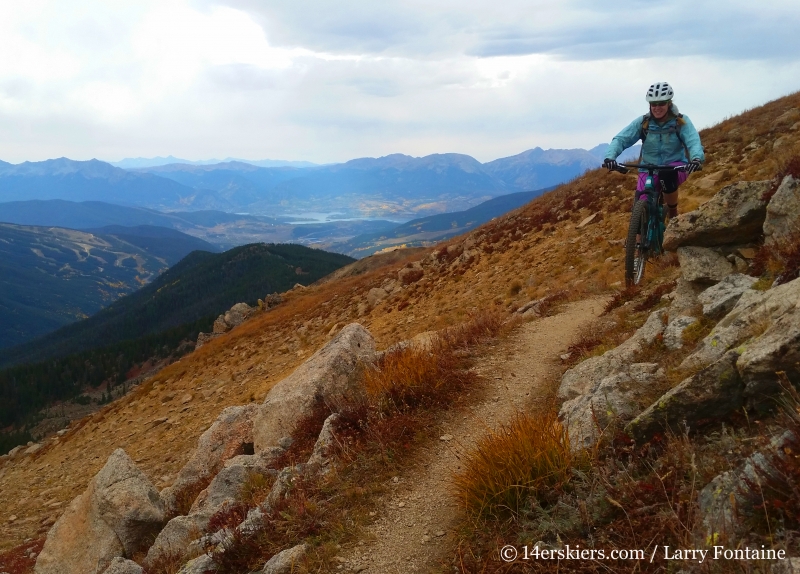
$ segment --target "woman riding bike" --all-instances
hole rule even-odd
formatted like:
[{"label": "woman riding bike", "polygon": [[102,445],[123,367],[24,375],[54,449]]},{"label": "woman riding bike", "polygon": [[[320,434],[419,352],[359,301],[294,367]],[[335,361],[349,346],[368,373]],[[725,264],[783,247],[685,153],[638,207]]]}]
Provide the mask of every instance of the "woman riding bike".
[{"label": "woman riding bike", "polygon": [[[699,134],[688,117],[679,113],[678,109],[672,101],[674,94],[672,87],[666,82],[658,82],[649,87],[646,98],[650,105],[650,112],[642,117],[638,117],[614,137],[608,148],[603,165],[610,170],[615,170],[618,166],[616,159],[623,151],[641,140],[642,144],[640,159],[641,163],[668,165],[686,165],[685,171],[663,171],[654,176],[653,184],[657,187],[660,178],[664,186],[664,196],[671,218],[678,215],[678,188],[687,178],[689,174],[700,169],[705,157]],[[647,174],[645,170],[640,170],[637,188],[637,193],[644,190]]]}]

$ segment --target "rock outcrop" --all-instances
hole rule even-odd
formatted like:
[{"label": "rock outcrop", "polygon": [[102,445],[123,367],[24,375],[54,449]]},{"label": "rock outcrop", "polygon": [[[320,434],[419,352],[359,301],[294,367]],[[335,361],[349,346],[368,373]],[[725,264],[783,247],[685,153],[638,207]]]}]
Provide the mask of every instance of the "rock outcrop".
[{"label": "rock outcrop", "polygon": [[756,278],[737,273],[726,276],[718,283],[702,292],[698,297],[698,302],[703,305],[703,314],[708,317],[714,319],[719,319],[730,311],[739,300],[744,293],[750,289],[757,280]]},{"label": "rock outcrop", "polygon": [[648,440],[657,433],[667,430],[677,431],[685,425],[691,426],[700,421],[727,416],[740,409],[744,402],[744,384],[735,366],[740,354],[733,350],[728,352],[716,362],[694,375],[687,378],[670,390],[646,409],[627,425],[626,430],[638,443]]},{"label": "rock outcrop", "polygon": [[800,180],[788,175],[784,179],[767,206],[766,217],[763,226],[766,245],[774,245],[780,243],[790,237],[792,233],[800,233]]},{"label": "rock outcrop", "polygon": [[696,210],[679,216],[670,222],[664,237],[664,248],[669,251],[673,251],[682,246],[711,246],[740,243],[749,243],[760,238],[768,204],[763,198],[770,185],[770,181],[740,182],[727,186]]},{"label": "rock outcrop", "polygon": [[197,448],[179,473],[172,485],[162,491],[161,495],[171,514],[179,513],[180,508],[191,505],[198,493],[208,485],[227,460],[239,455],[254,453],[253,420],[258,410],[257,405],[249,405],[229,407],[223,410],[212,425],[200,437]]},{"label": "rock outcrop", "polygon": [[786,431],[771,440],[769,444],[749,457],[735,470],[724,472],[716,477],[700,491],[698,498],[700,510],[702,532],[698,533],[703,540],[718,540],[726,543],[742,529],[738,516],[738,509],[745,508],[747,504],[746,495],[752,489],[751,485],[763,483],[766,478],[780,474],[776,469],[777,461],[791,455],[800,447],[800,442],[792,431]]},{"label": "rock outcrop", "polygon": [[148,479],[122,449],[117,449],[109,458],[106,464],[90,483],[86,491],[73,500],[67,509],[49,531],[45,544],[37,559],[35,574],[84,574],[88,572],[101,572],[110,566],[114,557],[129,557],[145,548],[164,524],[164,508],[158,493]]},{"label": "rock outcrop", "polygon": [[682,274],[687,281],[698,283],[716,283],[735,271],[735,267],[721,254],[710,248],[695,246],[685,246],[677,249],[678,256]]},{"label": "rock outcrop", "polygon": [[629,364],[634,363],[638,354],[655,341],[663,332],[665,327],[664,322],[666,316],[663,311],[656,311],[650,315],[644,325],[632,336],[616,348],[609,350],[601,356],[587,359],[564,373],[558,391],[558,398],[562,400],[572,399],[590,392],[602,379],[611,374],[625,370]]},{"label": "rock outcrop", "polygon": [[353,323],[345,327],[327,344],[301,365],[290,375],[275,385],[268,394],[253,420],[253,432],[255,451],[260,452],[276,445],[280,438],[291,435],[297,422],[310,412],[316,401],[330,399],[337,396],[360,392],[356,385],[355,373],[360,363],[373,361],[375,356],[375,341],[371,334],[359,324]]},{"label": "rock outcrop", "polygon": [[[251,307],[245,303],[238,303],[234,305],[226,312],[218,316],[213,325],[212,329],[212,333],[199,333],[196,345],[196,349],[210,341],[228,332],[235,327],[243,323],[249,318],[259,309],[265,310],[269,308],[266,302],[259,300],[259,307]],[[274,294],[266,297],[270,305],[275,306],[281,302],[280,295]]]}]

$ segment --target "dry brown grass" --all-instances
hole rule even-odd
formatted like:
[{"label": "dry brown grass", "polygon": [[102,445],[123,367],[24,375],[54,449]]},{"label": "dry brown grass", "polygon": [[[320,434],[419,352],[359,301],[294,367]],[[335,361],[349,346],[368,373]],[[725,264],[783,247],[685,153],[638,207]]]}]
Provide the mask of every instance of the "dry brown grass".
[{"label": "dry brown grass", "polygon": [[544,415],[536,414],[518,413],[508,424],[488,433],[478,444],[463,463],[464,470],[453,478],[456,498],[473,521],[485,519],[501,520],[508,517],[519,517],[524,509],[528,508],[531,500],[546,496],[563,487],[570,478],[573,461],[567,433],[553,410]]}]

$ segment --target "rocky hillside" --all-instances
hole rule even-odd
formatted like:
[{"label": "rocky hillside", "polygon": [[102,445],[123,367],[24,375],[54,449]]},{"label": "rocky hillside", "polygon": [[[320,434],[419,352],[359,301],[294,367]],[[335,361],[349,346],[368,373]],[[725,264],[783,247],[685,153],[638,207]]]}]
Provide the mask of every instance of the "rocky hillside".
[{"label": "rocky hillside", "polygon": [[[158,531],[170,512],[188,516],[157,535],[163,540],[197,528],[196,517],[207,516],[215,501],[212,488],[197,500],[177,500],[189,479],[211,471],[199,464],[195,448],[219,444],[220,462],[229,456],[243,455],[226,467],[232,478],[256,458],[281,454],[271,449],[292,425],[275,406],[296,404],[286,382],[292,372],[312,371],[313,361],[297,368],[316,351],[332,357],[336,348],[350,348],[349,357],[358,357],[360,350],[383,349],[426,332],[460,324],[487,309],[505,315],[521,309],[536,314],[559,300],[618,292],[621,287],[621,240],[626,229],[634,178],[596,170],[469,234],[366,272],[283,294],[285,303],[248,321],[167,368],[125,397],[90,417],[74,422],[63,434],[3,458],[0,469],[0,489],[8,502],[0,512],[0,536],[4,548],[13,548],[28,539],[40,540],[61,515],[67,516],[53,532],[97,526],[106,545],[95,547],[104,557],[126,555],[155,565],[155,556],[141,554],[146,534]],[[800,94],[794,94],[726,121],[701,133],[710,157],[705,169],[683,187],[682,211],[699,206],[731,183],[773,179],[800,150]],[[125,506],[109,487],[124,477],[139,495],[144,537],[133,535]],[[680,276],[676,257],[668,257],[647,269],[650,286],[667,284]],[[642,322],[619,325],[617,335],[622,341],[637,331]],[[52,572],[52,543],[42,556],[39,572]],[[731,269],[755,253],[738,251],[728,263]],[[644,297],[651,309],[669,289]],[[275,484],[287,484],[292,475],[279,475]],[[231,441],[216,439],[222,427]],[[621,305],[627,295],[616,297]],[[346,371],[348,360],[339,363]]]}]

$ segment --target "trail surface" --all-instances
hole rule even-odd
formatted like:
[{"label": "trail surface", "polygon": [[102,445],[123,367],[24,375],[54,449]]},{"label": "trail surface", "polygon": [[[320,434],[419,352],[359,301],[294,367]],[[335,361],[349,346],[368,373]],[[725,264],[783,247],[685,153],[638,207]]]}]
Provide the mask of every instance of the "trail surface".
[{"label": "trail surface", "polygon": [[461,514],[453,498],[450,477],[461,468],[461,459],[488,430],[508,421],[517,411],[539,409],[549,396],[549,386],[560,374],[560,357],[574,341],[577,335],[599,316],[606,301],[599,298],[576,302],[565,306],[561,313],[524,324],[509,338],[489,348],[489,353],[478,360],[474,369],[481,377],[479,399],[469,407],[445,414],[438,432],[442,438],[420,451],[413,462],[389,483],[389,490],[381,502],[377,518],[368,528],[367,536],[353,548],[342,551],[340,571],[391,574],[435,571],[446,559],[453,546],[455,528]]}]

